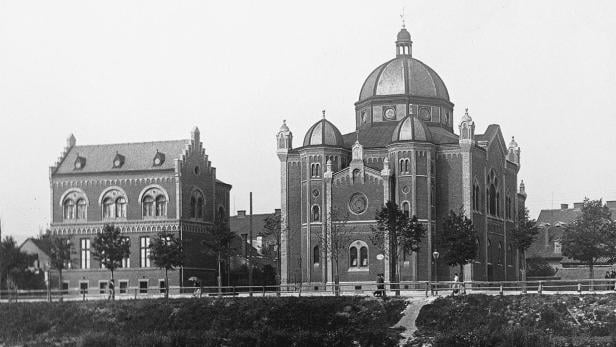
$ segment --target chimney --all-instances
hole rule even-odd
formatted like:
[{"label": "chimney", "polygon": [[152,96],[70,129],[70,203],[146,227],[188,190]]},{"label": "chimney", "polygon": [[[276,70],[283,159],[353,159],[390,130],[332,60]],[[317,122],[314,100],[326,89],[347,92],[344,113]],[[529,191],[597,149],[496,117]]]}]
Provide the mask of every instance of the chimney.
[{"label": "chimney", "polygon": [[616,201],[606,201],[606,204],[609,209],[616,209]]},{"label": "chimney", "polygon": [[574,203],[573,206],[574,209],[581,209],[583,207],[583,203],[581,202],[577,202],[579,203]]},{"label": "chimney", "polygon": [[560,205],[562,210],[568,209],[568,204],[562,204]]},{"label": "chimney", "polygon": [[275,213],[273,214],[277,215],[280,215],[281,213],[281,209],[275,209]]},{"label": "chimney", "polygon": [[246,210],[238,210],[237,212],[237,216],[241,218],[245,218],[246,216]]}]

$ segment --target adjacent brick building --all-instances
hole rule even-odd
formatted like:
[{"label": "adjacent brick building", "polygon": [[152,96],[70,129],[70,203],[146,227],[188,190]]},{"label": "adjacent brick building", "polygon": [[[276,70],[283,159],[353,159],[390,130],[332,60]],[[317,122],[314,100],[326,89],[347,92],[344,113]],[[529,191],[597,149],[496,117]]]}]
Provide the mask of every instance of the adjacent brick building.
[{"label": "adjacent brick building", "polygon": [[169,274],[169,286],[192,284],[186,280],[193,275],[201,278],[204,284],[216,284],[216,265],[214,257],[206,253],[202,241],[217,218],[228,219],[230,185],[219,180],[200,139],[200,133],[197,127],[192,131],[190,139],[171,141],[77,146],[75,137],[71,135],[63,152],[55,165],[50,168],[51,210],[51,234],[69,238],[74,249],[68,269],[63,275],[65,288],[105,288],[110,275],[91,255],[93,239],[105,224],[112,224],[120,228],[122,232],[130,241],[130,256],[123,261],[123,267],[115,272],[116,288],[121,292],[127,287],[153,287],[164,286],[164,271],[156,268],[149,258],[148,244],[161,231],[172,232],[183,241],[185,253],[185,263],[183,267]]},{"label": "adjacent brick building", "polygon": [[[375,213],[389,200],[395,201],[409,216],[415,215],[425,224],[428,232],[419,252],[399,256],[401,280],[419,281],[435,279],[431,253],[439,248],[438,241],[443,218],[452,210],[463,208],[467,216],[472,219],[478,232],[479,259],[465,268],[464,277],[468,280],[514,280],[519,278],[519,256],[512,246],[510,232],[515,227],[518,208],[526,199],[523,184],[518,192],[518,172],[520,168],[520,149],[514,139],[507,145],[498,125],[489,125],[483,134],[475,134],[475,124],[467,111],[459,124],[453,124],[453,107],[446,86],[435,71],[412,56],[412,42],[409,32],[403,28],[398,34],[396,42],[396,57],[382,64],[369,74],[361,88],[354,115],[356,131],[344,135],[324,116],[308,130],[300,146],[293,148],[293,135],[285,121],[277,134],[277,154],[281,162],[281,216],[283,233],[281,239],[281,282],[329,283],[333,281],[332,260],[321,241],[329,238],[332,223],[328,219],[332,210],[349,211],[349,227],[354,228],[353,237],[340,260],[340,281],[371,281],[382,271],[389,281],[390,260],[386,257],[381,261],[377,255],[384,252],[370,242],[371,226],[375,225]],[[451,279],[453,271],[441,260],[438,264],[439,280]]]}]

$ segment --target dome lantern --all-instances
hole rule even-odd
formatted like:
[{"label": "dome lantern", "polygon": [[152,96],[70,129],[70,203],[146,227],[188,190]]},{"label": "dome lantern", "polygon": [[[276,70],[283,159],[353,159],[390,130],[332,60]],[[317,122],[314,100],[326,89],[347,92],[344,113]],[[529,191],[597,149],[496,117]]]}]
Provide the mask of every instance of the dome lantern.
[{"label": "dome lantern", "polygon": [[400,31],[397,35],[396,46],[396,53],[397,57],[405,56],[412,57],[412,44],[411,35],[403,25],[402,29]]}]

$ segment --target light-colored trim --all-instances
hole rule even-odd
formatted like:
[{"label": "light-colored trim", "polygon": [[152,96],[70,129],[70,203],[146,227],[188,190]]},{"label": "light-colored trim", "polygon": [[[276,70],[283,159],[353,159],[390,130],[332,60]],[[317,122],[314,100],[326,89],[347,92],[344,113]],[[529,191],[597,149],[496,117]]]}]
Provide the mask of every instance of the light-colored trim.
[{"label": "light-colored trim", "polygon": [[[76,192],[82,195],[85,200],[87,205],[89,205],[89,200],[86,194],[82,189],[78,188],[70,188],[64,192],[61,196],[59,202],[59,206],[63,208],[63,203],[67,196],[68,195],[73,192]],[[78,201],[75,201],[75,205],[77,202]]]},{"label": "light-colored trim", "polygon": [[142,190],[139,195],[139,202],[141,203],[143,200],[145,193],[151,189],[155,188],[160,189],[163,193],[165,197],[167,202],[169,202],[169,197],[167,191],[161,186],[157,184],[151,184],[142,189]]}]

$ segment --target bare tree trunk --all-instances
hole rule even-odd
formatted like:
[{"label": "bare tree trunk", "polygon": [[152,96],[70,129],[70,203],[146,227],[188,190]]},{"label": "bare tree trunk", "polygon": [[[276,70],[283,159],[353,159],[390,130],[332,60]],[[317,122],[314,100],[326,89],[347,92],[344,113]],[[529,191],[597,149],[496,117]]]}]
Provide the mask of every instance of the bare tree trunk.
[{"label": "bare tree trunk", "polygon": [[62,269],[58,269],[59,275],[59,282],[60,296],[59,301],[62,302],[63,300],[63,282]]},{"label": "bare tree trunk", "polygon": [[109,289],[111,292],[111,300],[114,301],[115,299],[115,288],[114,273],[113,269],[110,269],[111,273],[111,284],[112,282],[113,289],[109,288]]},{"label": "bare tree trunk", "polygon": [[165,299],[168,299],[169,295],[169,291],[168,276],[168,270],[165,266]]}]

